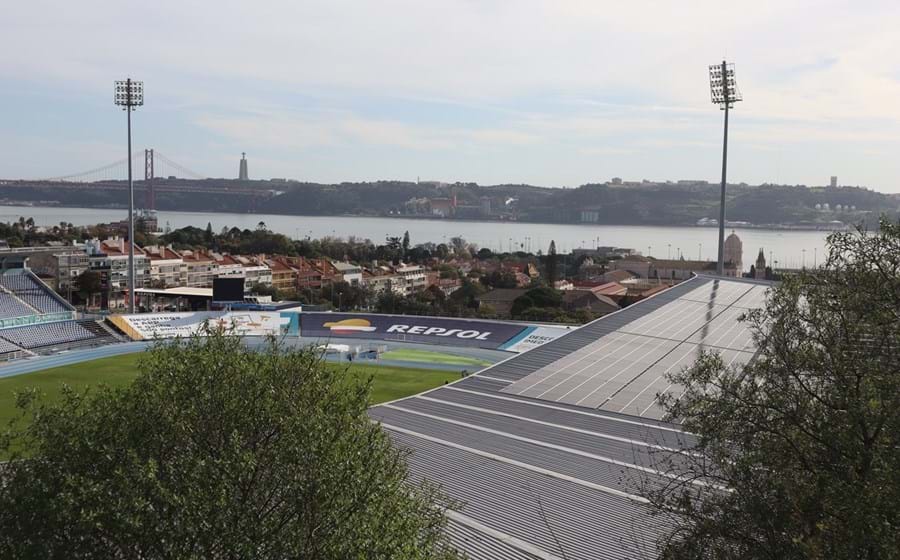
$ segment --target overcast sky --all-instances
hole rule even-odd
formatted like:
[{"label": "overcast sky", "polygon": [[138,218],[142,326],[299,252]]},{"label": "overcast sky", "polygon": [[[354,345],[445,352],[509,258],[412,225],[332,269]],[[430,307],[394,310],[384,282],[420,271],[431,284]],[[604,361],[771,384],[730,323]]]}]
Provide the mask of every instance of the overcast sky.
[{"label": "overcast sky", "polygon": [[720,172],[722,114],[709,101],[707,66],[726,57],[735,62],[744,101],[732,112],[729,175],[731,181],[825,184],[833,174],[843,183],[900,193],[900,5],[899,1],[643,2],[492,0],[448,1],[173,1],[139,2],[30,0],[6,3],[0,31],[0,177],[48,177],[88,170],[124,157],[124,113],[112,106],[112,81],[128,76],[145,81],[146,105],[134,115],[134,149],[153,148],[186,167],[208,176],[237,176],[240,152],[247,151],[252,178],[284,177],[323,182],[392,179],[527,183],[550,186],[575,186],[619,176],[628,180],[717,179]]}]

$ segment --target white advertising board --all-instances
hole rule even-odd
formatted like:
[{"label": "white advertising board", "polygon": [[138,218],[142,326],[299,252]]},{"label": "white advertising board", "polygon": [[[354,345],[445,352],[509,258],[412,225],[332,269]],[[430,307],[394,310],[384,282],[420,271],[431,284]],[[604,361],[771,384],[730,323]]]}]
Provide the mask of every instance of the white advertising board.
[{"label": "white advertising board", "polygon": [[212,328],[223,328],[234,334],[249,336],[263,336],[282,333],[288,326],[290,318],[278,312],[240,311],[230,312],[205,312],[146,314],[126,315],[121,317],[142,339],[184,337],[203,332],[203,326],[207,324]]},{"label": "white advertising board", "polygon": [[539,327],[529,327],[523,331],[520,335],[510,340],[498,349],[511,352],[520,353],[542,345],[559,337],[569,332],[576,327],[537,326]]}]

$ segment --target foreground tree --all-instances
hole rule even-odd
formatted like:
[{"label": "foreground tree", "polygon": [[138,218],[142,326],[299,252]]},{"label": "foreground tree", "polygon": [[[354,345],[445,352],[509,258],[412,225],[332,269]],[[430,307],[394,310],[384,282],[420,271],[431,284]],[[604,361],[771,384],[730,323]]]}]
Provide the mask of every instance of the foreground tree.
[{"label": "foreground tree", "polygon": [[[663,558],[764,559],[887,559],[900,558],[900,226],[884,220],[878,233],[837,233],[829,237],[829,255],[823,268],[788,277],[771,292],[767,308],[749,316],[760,352],[754,362],[739,369],[728,368],[718,355],[706,355],[689,369],[669,379],[685,387],[683,396],[662,398],[671,418],[682,419],[684,429],[697,435],[697,455],[666,457],[664,467],[685,478],[664,488],[646,490],[658,514],[670,516],[674,528],[661,543]],[[704,486],[692,483],[699,480],[716,483]]]},{"label": "foreground tree", "polygon": [[249,351],[239,339],[220,334],[157,346],[140,359],[140,374],[128,389],[101,388],[84,395],[66,389],[57,404],[40,403],[32,391],[18,397],[24,416],[34,420],[6,435],[0,449],[13,459],[0,467],[0,558],[319,558],[324,559],[369,558],[431,559],[452,557],[444,538],[443,497],[432,487],[406,484],[405,456],[366,415],[369,387],[348,373],[329,368],[311,354],[282,348],[273,342],[264,352]]}]

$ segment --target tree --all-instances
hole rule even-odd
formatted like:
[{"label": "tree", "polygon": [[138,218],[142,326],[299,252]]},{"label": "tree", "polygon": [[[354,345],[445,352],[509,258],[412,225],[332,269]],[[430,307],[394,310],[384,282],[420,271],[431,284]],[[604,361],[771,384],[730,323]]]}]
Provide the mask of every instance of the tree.
[{"label": "tree", "polygon": [[410,236],[408,231],[405,231],[402,242],[402,248],[404,256],[407,254],[410,248]]},{"label": "tree", "polygon": [[[855,558],[864,559],[900,559],[900,351],[900,225],[883,219],[879,232],[832,233],[825,267],[788,276],[770,294],[766,307],[748,316],[758,348],[757,359],[741,368],[728,367],[718,354],[706,354],[687,370],[669,377],[669,381],[685,389],[683,395],[660,397],[669,417],[682,420],[683,428],[696,436],[695,453],[664,457],[656,468],[684,477],[661,488],[650,485],[645,493],[660,514],[669,516],[673,529],[660,544],[664,558],[759,559]],[[715,484],[705,487],[684,481],[707,481]]]},{"label": "tree", "polygon": [[205,232],[204,236],[204,240],[207,245],[207,247],[211,247],[214,240],[214,234],[211,222],[208,222]]},{"label": "tree", "polygon": [[546,258],[546,265],[547,283],[552,287],[558,279],[557,254],[556,249],[555,240],[551,240],[551,241]]},{"label": "tree", "polygon": [[161,343],[140,358],[140,374],[130,387],[116,389],[101,387],[83,394],[64,387],[58,403],[41,402],[33,390],[17,396],[24,418],[0,446],[13,459],[0,466],[0,556],[6,558],[323,558],[391,558],[414,559],[450,558],[444,534],[443,496],[431,485],[407,483],[405,452],[393,447],[387,435],[366,416],[371,385],[345,370],[326,366],[316,354],[282,347],[273,339],[263,351],[250,350],[239,338],[216,332],[209,337]]},{"label": "tree", "polygon": [[279,301],[283,298],[280,290],[271,284],[255,283],[251,288],[252,293],[259,296],[271,296],[273,301]]},{"label": "tree", "polygon": [[100,275],[97,271],[89,270],[85,270],[77,277],[75,282],[78,290],[78,292],[82,299],[89,301],[93,295],[101,291],[101,279]]},{"label": "tree", "polygon": [[484,275],[480,279],[481,283],[487,286],[495,289],[500,288],[516,288],[518,285],[516,276],[512,271],[506,270],[496,270]]}]

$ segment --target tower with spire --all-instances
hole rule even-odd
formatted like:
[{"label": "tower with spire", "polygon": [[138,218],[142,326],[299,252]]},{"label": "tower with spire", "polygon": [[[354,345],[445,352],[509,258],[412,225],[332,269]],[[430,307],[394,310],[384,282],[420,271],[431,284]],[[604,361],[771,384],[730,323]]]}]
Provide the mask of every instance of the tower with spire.
[{"label": "tower with spire", "polygon": [[765,279],[766,263],[764,252],[761,247],[755,264],[755,279]]},{"label": "tower with spire", "polygon": [[245,181],[249,180],[248,167],[246,158],[246,154],[242,151],[242,157],[240,161],[239,172],[239,180]]}]

